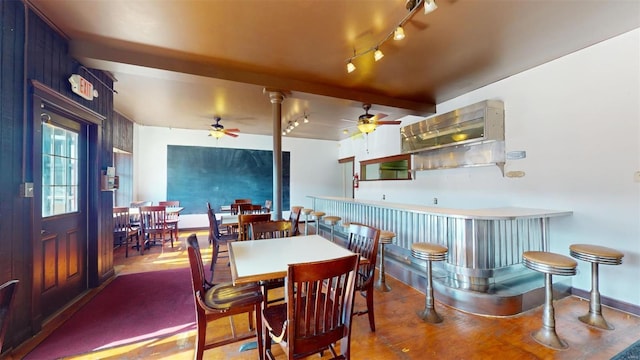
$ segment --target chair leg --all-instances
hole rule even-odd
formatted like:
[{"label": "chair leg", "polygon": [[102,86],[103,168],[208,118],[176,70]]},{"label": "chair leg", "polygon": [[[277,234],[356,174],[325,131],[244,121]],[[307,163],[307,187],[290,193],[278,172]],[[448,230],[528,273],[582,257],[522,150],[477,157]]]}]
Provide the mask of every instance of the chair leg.
[{"label": "chair leg", "polygon": [[202,360],[203,358],[204,351],[206,339],[206,327],[207,325],[205,316],[203,313],[202,315],[198,314],[197,325],[197,331],[195,347],[194,360]]},{"label": "chair leg", "polygon": [[568,344],[557,335],[555,328],[555,316],[553,304],[552,274],[545,273],[545,302],[543,308],[543,327],[530,335],[539,343],[545,346],[558,350],[568,349]]},{"label": "chair leg", "polygon": [[366,297],[367,309],[368,317],[370,325],[371,332],[375,332],[375,328],[374,307],[374,299],[373,290],[373,286],[369,286],[369,287],[366,292]]},{"label": "chair leg", "polygon": [[599,278],[598,280],[599,272],[598,263],[592,261],[591,265],[592,269],[592,286],[590,294],[589,310],[588,314],[579,317],[579,320],[589,325],[602,329],[609,330],[614,330],[613,326],[607,323],[601,312],[601,303],[599,289]]}]

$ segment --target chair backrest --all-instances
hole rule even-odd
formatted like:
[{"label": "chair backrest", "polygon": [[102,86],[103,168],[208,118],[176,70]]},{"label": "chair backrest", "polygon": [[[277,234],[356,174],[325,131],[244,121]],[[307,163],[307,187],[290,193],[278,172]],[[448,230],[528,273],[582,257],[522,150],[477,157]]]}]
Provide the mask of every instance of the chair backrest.
[{"label": "chair backrest", "polygon": [[218,237],[219,231],[219,230],[216,217],[215,218],[215,213],[209,202],[207,202],[207,212],[209,224],[209,233],[208,237],[209,243],[214,243]]},{"label": "chair backrest", "polygon": [[166,206],[141,206],[140,209],[140,219],[143,231],[144,233],[159,231],[167,231],[166,216]]},{"label": "chair backrest", "polygon": [[249,224],[253,222],[260,222],[269,221],[271,217],[271,214],[239,214],[238,217],[238,240],[242,241],[247,240],[251,238]]},{"label": "chair backrest", "polygon": [[10,280],[1,285],[0,286],[0,355],[2,352],[2,347],[4,342],[4,338],[9,324],[9,316],[10,316],[19,280]]},{"label": "chair backrest", "polygon": [[234,215],[238,215],[239,213],[239,205],[241,204],[235,203],[234,203],[230,205],[230,214]]},{"label": "chair backrest", "polygon": [[295,206],[291,208],[289,219],[292,225],[292,236],[296,236],[300,235],[299,228],[299,220],[301,212],[303,207],[299,206]]},{"label": "chair backrest", "polygon": [[292,223],[288,220],[278,220],[274,221],[254,222],[250,223],[250,232],[251,240],[265,239],[274,238],[280,238],[293,236],[292,229]]},{"label": "chair backrest", "polygon": [[255,213],[255,209],[253,204],[249,203],[240,203],[239,202],[238,207],[239,214],[250,214]]},{"label": "chair backrest", "polygon": [[236,199],[235,198],[234,203],[238,204],[245,203],[251,204],[252,203],[251,199]]},{"label": "chair backrest", "polygon": [[[193,291],[196,298],[198,293],[202,296],[204,296],[205,288],[205,278],[203,262],[196,234],[191,234],[187,239],[187,248],[191,274]],[[197,311],[201,311],[200,307],[196,305]]]},{"label": "chair backrest", "polygon": [[363,224],[357,223],[350,223],[348,233],[349,233],[347,247],[352,252],[360,254],[360,257],[368,260],[360,265],[355,289],[362,290],[369,286],[372,286],[373,282],[379,242],[380,230],[376,228]]},{"label": "chair backrest", "polygon": [[355,254],[346,257],[324,261],[289,265],[286,281],[287,300],[288,342],[289,346],[288,350],[289,358],[297,358],[303,354],[312,354],[320,351],[339,341],[341,353],[349,360],[350,347],[351,323],[355,290],[355,279],[359,261],[359,256]]},{"label": "chair backrest", "polygon": [[180,201],[159,201],[159,203],[157,203],[161,206],[172,207],[179,207],[180,205]]},{"label": "chair backrest", "polygon": [[129,213],[129,207],[113,207],[114,234],[127,233],[131,228],[131,219]]}]

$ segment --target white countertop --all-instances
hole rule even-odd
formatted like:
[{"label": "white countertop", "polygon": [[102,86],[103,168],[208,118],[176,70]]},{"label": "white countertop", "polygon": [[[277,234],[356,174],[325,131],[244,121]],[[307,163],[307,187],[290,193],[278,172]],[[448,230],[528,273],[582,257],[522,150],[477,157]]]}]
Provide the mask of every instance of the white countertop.
[{"label": "white countertop", "polygon": [[572,215],[572,211],[511,207],[488,208],[474,209],[460,209],[395,203],[384,201],[362,200],[348,198],[317,196],[308,196],[312,198],[375,206],[382,208],[396,209],[419,213],[434,215],[440,215],[449,217],[482,220],[510,220],[524,218],[545,218]]}]

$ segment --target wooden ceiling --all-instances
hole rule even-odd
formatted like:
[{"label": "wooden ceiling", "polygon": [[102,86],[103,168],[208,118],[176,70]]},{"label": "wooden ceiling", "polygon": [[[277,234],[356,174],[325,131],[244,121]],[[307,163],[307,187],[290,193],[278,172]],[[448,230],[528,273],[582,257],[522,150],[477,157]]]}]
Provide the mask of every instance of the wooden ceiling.
[{"label": "wooden ceiling", "polygon": [[[362,103],[372,103],[372,113],[386,113],[390,121],[411,114],[425,117],[434,113],[437,104],[636,28],[640,27],[640,1],[436,0],[439,9],[426,15],[420,7],[404,24],[406,39],[382,41],[409,14],[405,0],[158,0],[93,0],[24,0],[69,39],[71,54],[86,66],[111,72],[116,80],[115,110],[141,125],[208,130],[214,116],[220,116],[226,128],[240,128],[241,133],[272,135],[272,107],[264,88],[279,89],[287,93],[282,109],[283,122],[298,120],[306,113],[311,121],[296,128],[287,136],[335,140],[344,139],[343,129],[355,130],[355,121],[362,112]],[[370,52],[353,60],[357,70],[348,74],[345,65],[354,52],[361,53],[379,44],[386,57],[376,63]]]}]

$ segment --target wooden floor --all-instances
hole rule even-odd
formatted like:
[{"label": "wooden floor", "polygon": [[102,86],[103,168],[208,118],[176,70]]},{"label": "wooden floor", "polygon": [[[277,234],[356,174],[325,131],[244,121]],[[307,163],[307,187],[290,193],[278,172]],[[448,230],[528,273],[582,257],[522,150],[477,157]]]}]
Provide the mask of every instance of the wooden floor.
[{"label": "wooden floor", "polygon": [[[509,317],[493,317],[473,315],[459,311],[436,302],[436,309],[444,319],[443,323],[435,325],[423,323],[415,314],[424,307],[424,294],[388,276],[387,281],[392,288],[389,293],[375,292],[376,333],[370,331],[366,316],[355,317],[352,335],[352,358],[357,360],[364,359],[559,359],[609,359],[631,344],[640,339],[640,317],[604,307],[603,314],[608,321],[616,327],[614,331],[604,331],[592,328],[580,322],[577,317],[587,312],[588,302],[574,296],[554,302],[557,332],[571,346],[565,351],[555,351],[538,344],[531,338],[530,333],[541,327],[542,308],[538,307],[520,315]],[[154,339],[129,345],[72,357],[67,359],[192,359],[195,336],[195,331],[190,331],[170,337]],[[163,248],[155,247],[141,256],[135,252],[125,260],[123,249],[115,249],[116,273],[122,274],[189,266],[184,242],[172,249],[168,243]],[[85,302],[86,298],[66,310],[46,325],[41,333],[14,350],[8,359],[20,359],[32,349]],[[258,359],[257,350],[239,351],[240,342],[204,352],[206,359]],[[229,321],[224,319],[209,326],[214,336],[223,333],[229,326]],[[205,232],[198,233],[204,259],[209,259],[211,250],[207,246]],[[242,330],[246,325],[246,315],[233,320],[238,330]],[[356,303],[357,309],[364,307],[364,299],[358,295]],[[282,354],[278,346],[274,345],[275,354]],[[90,291],[87,298],[100,290]]]}]

